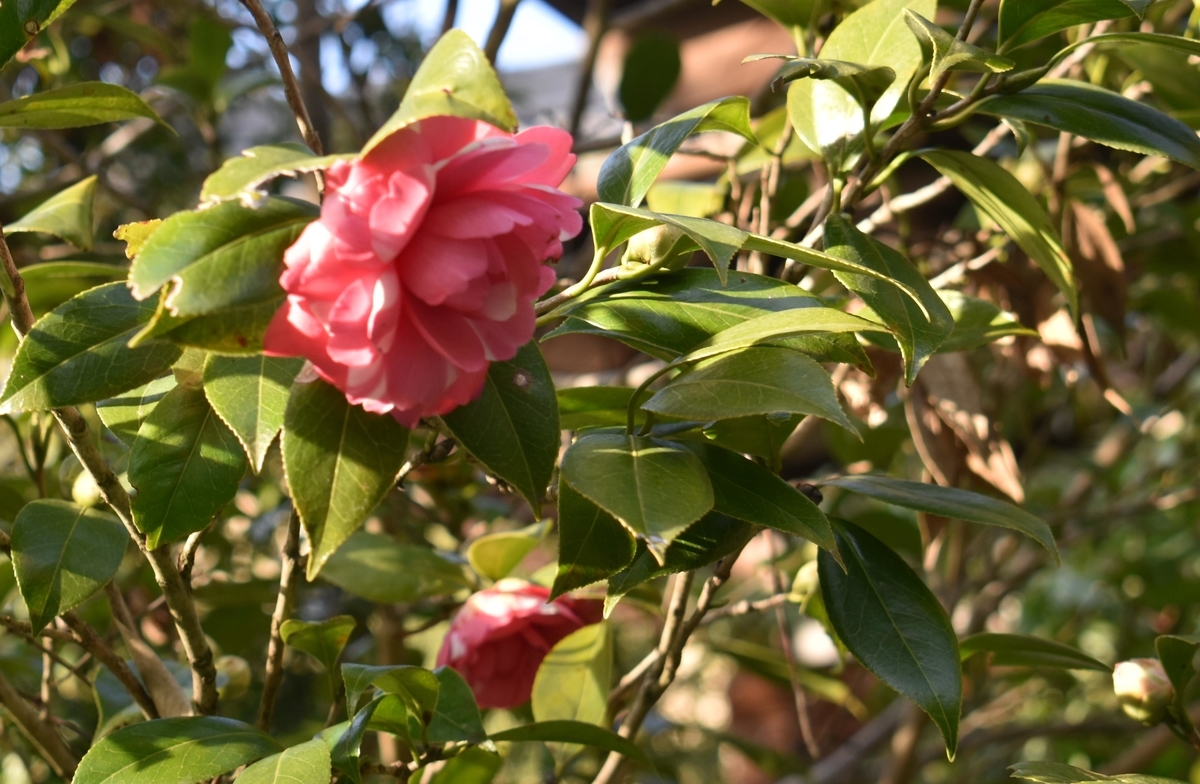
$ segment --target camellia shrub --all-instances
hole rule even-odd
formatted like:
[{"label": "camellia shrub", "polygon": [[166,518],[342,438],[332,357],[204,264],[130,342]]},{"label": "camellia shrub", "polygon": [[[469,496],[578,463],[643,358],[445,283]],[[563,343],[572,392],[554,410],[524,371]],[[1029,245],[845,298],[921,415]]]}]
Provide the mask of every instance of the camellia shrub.
[{"label": "camellia shrub", "polygon": [[[1196,506],[1195,346],[1165,340],[1163,324],[1195,324],[1195,265],[1200,152],[1196,30],[1190,1],[745,0],[793,34],[796,53],[745,52],[780,66],[770,95],[725,97],[657,123],[638,119],[600,168],[590,205],[565,189],[576,160],[570,133],[547,125],[522,129],[488,58],[462,31],[446,31],[410,76],[395,111],[352,152],[326,153],[274,21],[257,0],[244,2],[273,55],[304,142],[254,146],[216,165],[183,202],[142,203],[105,161],[126,138],[70,135],[110,122],[179,146],[158,107],[116,83],[78,78],[60,25],[95,34],[118,9],[6,0],[0,6],[0,56],[35,78],[0,110],[6,141],[56,149],[73,184],[44,192],[3,230],[0,285],[15,340],[0,402],[5,424],[2,652],[3,780],[117,784],[719,780],[732,748],[768,775],[810,781],[997,781],[1011,775],[1038,782],[1151,781],[1085,769],[1112,756],[1112,737],[1160,724],[1151,762],[1172,748],[1177,772],[1200,741],[1188,704],[1197,665]],[[191,27],[189,62],[160,81],[191,101],[193,126],[215,138],[229,32],[203,7]],[[738,696],[729,667],[782,686],[804,748],[778,748],[706,712]],[[551,372],[541,348],[619,346],[631,360],[619,377]],[[680,68],[668,74],[625,72],[622,100],[646,103],[640,81],[665,94]],[[673,159],[718,160],[710,183],[669,180]],[[1114,577],[1131,605],[1069,597]],[[1119,573],[1149,552],[1169,567]],[[95,241],[96,220],[116,223],[115,243]],[[296,177],[313,180],[315,200],[297,198]],[[824,642],[824,663],[812,661],[810,631]]]}]

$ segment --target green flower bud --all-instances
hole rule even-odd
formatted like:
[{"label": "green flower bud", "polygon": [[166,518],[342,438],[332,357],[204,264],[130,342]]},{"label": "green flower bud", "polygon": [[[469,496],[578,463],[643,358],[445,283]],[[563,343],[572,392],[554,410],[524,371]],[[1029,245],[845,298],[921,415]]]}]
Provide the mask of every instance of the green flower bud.
[{"label": "green flower bud", "polygon": [[1156,659],[1139,658],[1116,664],[1113,675],[1114,691],[1125,713],[1136,720],[1148,725],[1159,724],[1164,718],[1175,697],[1174,689],[1160,662]]},{"label": "green flower bud", "polygon": [[214,663],[218,676],[218,696],[222,701],[235,701],[245,694],[251,684],[252,676],[251,669],[247,661],[241,657],[230,655],[219,656]]},{"label": "green flower bud", "polygon": [[696,244],[679,229],[673,226],[661,225],[639,233],[629,240],[626,251],[622,258],[622,265],[631,268],[642,266],[657,266],[665,270],[677,270],[686,266],[696,248]]}]

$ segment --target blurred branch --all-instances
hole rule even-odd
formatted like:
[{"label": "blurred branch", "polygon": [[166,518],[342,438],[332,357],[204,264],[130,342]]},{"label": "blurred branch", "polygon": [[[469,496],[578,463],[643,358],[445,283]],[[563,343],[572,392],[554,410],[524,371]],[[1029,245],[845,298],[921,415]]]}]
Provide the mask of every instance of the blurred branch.
[{"label": "blurred branch", "polygon": [[490,31],[484,47],[484,51],[488,59],[494,66],[500,49],[509,30],[520,0],[500,0],[496,18]]},{"label": "blurred branch", "polygon": [[459,0],[447,0],[441,30],[442,36],[454,27],[455,22],[457,18],[459,5]]},{"label": "blurred branch", "polygon": [[589,0],[583,21],[583,28],[588,40],[588,47],[582,63],[576,90],[574,103],[570,117],[569,130],[573,137],[578,136],[583,115],[585,111],[590,93],[597,56],[601,41],[608,28],[610,8],[610,0]]},{"label": "blurred branch", "polygon": [[40,720],[32,707],[17,691],[3,674],[0,674],[0,702],[13,720],[37,747],[56,774],[63,778],[69,779],[75,771],[78,763],[71,751],[51,723]]},{"label": "blurred branch", "polygon": [[75,612],[67,612],[61,617],[74,634],[74,640],[96,660],[109,669],[131,696],[142,711],[146,719],[159,718],[159,714],[150,695],[128,666],[125,661],[112,650],[88,623],[84,622]]},{"label": "blurred branch", "polygon": [[[807,698],[803,688],[799,681],[793,647],[793,630],[784,603],[777,603],[774,609],[780,636],[781,651],[787,664],[788,674],[802,737],[806,749],[814,761],[821,757],[821,751],[813,730],[809,714]],[[772,588],[776,595],[785,595],[785,586],[777,564],[784,554],[783,535],[773,531],[766,531],[771,547],[772,560],[769,565]]]},{"label": "blurred branch", "polygon": [[281,627],[291,614],[294,605],[297,586],[302,577],[302,563],[300,555],[300,518],[294,508],[288,518],[286,539],[283,549],[279,591],[274,612],[272,616],[263,689],[256,722],[261,729],[269,732],[283,675],[282,665],[284,646],[281,635]]}]

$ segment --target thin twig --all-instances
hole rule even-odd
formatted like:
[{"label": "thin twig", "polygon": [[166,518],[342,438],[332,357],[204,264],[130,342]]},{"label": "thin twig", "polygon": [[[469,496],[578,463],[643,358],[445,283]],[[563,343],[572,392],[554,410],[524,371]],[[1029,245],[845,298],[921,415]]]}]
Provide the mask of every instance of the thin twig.
[{"label": "thin twig", "polygon": [[[793,648],[793,631],[784,605],[780,603],[775,606],[776,621],[780,634],[781,647],[787,666],[801,733],[806,749],[814,761],[820,759],[821,751],[814,732],[808,710],[807,697],[799,680]],[[777,595],[784,595],[784,586],[781,574],[776,564],[783,554],[782,535],[774,531],[767,531],[772,551],[772,560],[770,571],[773,592]]]},{"label": "thin twig", "polygon": [[484,47],[485,54],[490,62],[495,64],[499,51],[508,33],[520,0],[500,0],[499,6],[495,20],[490,31]]},{"label": "thin twig", "polygon": [[588,40],[588,48],[582,64],[576,90],[574,103],[568,126],[573,137],[578,137],[581,127],[582,118],[588,103],[596,61],[601,41],[607,29],[610,9],[610,0],[589,0],[582,25]]},{"label": "thin twig", "polygon": [[114,652],[92,627],[73,612],[63,613],[62,619],[72,631],[76,643],[89,653],[115,676],[140,708],[147,719],[154,719],[160,716],[150,695],[123,659]]},{"label": "thin twig", "polygon": [[294,509],[288,518],[286,539],[283,550],[279,592],[272,617],[263,690],[256,724],[265,731],[270,731],[275,706],[283,677],[283,660],[284,646],[281,635],[281,627],[291,614],[295,600],[296,590],[302,576],[302,567],[300,553],[300,521],[298,513]]}]

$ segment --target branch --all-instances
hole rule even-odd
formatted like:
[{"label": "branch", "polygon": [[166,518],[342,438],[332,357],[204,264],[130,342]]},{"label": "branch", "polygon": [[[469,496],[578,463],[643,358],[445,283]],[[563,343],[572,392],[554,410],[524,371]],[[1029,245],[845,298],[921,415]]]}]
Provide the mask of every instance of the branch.
[{"label": "branch", "polygon": [[109,669],[138,705],[146,719],[159,718],[159,714],[150,695],[122,658],[117,655],[104,641],[91,626],[72,611],[63,614],[62,618],[74,634],[74,641],[91,654],[93,658]]},{"label": "branch", "polygon": [[279,591],[275,609],[272,617],[265,678],[256,724],[265,731],[270,731],[274,710],[283,676],[282,666],[284,646],[281,635],[281,627],[291,614],[295,600],[296,588],[302,576],[302,564],[300,554],[300,518],[294,508],[289,517],[286,540],[283,549]]},{"label": "branch", "polygon": [[508,32],[520,0],[500,0],[498,11],[484,48],[485,55],[494,66],[499,51]]},{"label": "branch", "polygon": [[69,779],[75,772],[78,762],[62,738],[50,723],[40,720],[34,710],[16,690],[4,675],[0,673],[0,702],[13,720],[35,745],[59,777]]},{"label": "branch", "polygon": [[610,0],[589,0],[583,22],[583,28],[588,39],[588,48],[581,68],[569,125],[570,132],[573,137],[579,134],[582,117],[586,108],[601,40],[607,30],[610,8]]}]

